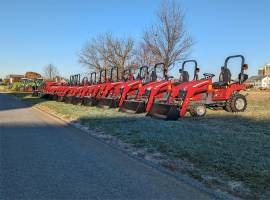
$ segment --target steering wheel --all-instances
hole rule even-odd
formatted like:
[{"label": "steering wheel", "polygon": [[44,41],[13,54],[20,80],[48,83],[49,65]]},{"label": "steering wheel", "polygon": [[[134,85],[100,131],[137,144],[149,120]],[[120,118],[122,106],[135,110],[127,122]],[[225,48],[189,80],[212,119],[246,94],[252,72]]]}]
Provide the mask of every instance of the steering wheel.
[{"label": "steering wheel", "polygon": [[204,73],[203,76],[204,74],[204,79],[211,79],[216,75],[209,73]]},{"label": "steering wheel", "polygon": [[171,80],[175,78],[172,76],[167,76],[167,80]]}]

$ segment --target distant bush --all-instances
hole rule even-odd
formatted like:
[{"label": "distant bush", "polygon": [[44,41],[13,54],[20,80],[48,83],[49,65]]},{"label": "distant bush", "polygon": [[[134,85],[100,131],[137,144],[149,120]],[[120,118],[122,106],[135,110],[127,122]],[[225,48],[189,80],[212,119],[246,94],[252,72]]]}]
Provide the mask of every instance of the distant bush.
[{"label": "distant bush", "polygon": [[23,83],[19,82],[16,82],[12,83],[12,84],[10,89],[14,91],[16,91],[20,89],[20,88],[24,86]]},{"label": "distant bush", "polygon": [[21,91],[26,90],[28,91],[32,89],[32,87],[40,86],[39,85],[39,84],[33,81],[30,81],[25,83],[21,82],[15,82],[11,85],[10,89],[14,91]]}]

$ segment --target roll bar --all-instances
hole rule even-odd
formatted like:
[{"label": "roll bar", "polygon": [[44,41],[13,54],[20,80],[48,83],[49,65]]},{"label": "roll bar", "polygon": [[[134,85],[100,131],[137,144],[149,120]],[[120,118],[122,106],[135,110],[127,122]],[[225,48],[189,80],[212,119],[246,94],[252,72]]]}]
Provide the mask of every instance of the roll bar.
[{"label": "roll bar", "polygon": [[193,80],[197,80],[198,78],[198,72],[199,70],[198,65],[196,60],[186,60],[182,63],[182,67],[179,69],[179,73],[182,73],[184,71],[185,67],[186,64],[189,63],[194,63],[194,75]]},{"label": "roll bar", "polygon": [[240,84],[247,80],[248,79],[248,75],[243,73],[245,72],[244,71],[248,69],[248,65],[245,63],[245,59],[243,55],[232,55],[234,56],[230,56],[225,59],[224,68],[227,69],[228,69],[228,61],[233,58],[240,58],[241,60],[241,65],[240,74],[238,75],[239,81]]},{"label": "roll bar", "polygon": [[[90,75],[90,78],[91,84],[96,84],[96,72],[92,72]],[[94,76],[94,82],[93,79],[93,74]]]},{"label": "roll bar", "polygon": [[156,63],[154,67],[154,71],[156,72],[156,68],[160,66],[161,64],[163,68],[163,74],[164,78],[166,74],[165,73],[165,64],[163,63]]},{"label": "roll bar", "polygon": [[146,70],[147,73],[149,69],[149,67],[145,65],[145,66],[140,67],[139,72],[140,79],[142,79],[142,73],[143,69],[147,69]]},{"label": "roll bar", "polygon": [[104,68],[100,70],[99,75],[99,83],[101,83],[102,79],[101,80],[102,76],[102,75],[104,71],[104,82],[103,83],[107,82],[106,81],[107,75],[107,70]]},{"label": "roll bar", "polygon": [[129,69],[124,69],[122,73],[121,78],[123,80],[125,80],[125,75],[128,74],[128,76],[132,74],[132,72],[131,68],[127,68]]},{"label": "roll bar", "polygon": [[70,78],[70,85],[79,85],[80,83],[80,74],[75,74],[77,75],[71,75]]},{"label": "roll bar", "polygon": [[88,84],[89,82],[88,81],[88,77],[84,77],[82,80],[82,85],[84,85],[84,86]]},{"label": "roll bar", "polygon": [[225,59],[224,68],[228,68],[228,61],[233,58],[240,58],[241,60],[241,69],[240,73],[244,73],[244,70],[247,69],[248,65],[247,67],[247,64],[245,64],[245,59],[243,55],[232,55],[234,56],[230,56]]},{"label": "roll bar", "polygon": [[110,78],[112,83],[113,77],[113,71],[116,70],[116,81],[118,81],[119,80],[118,67],[114,66],[111,68],[110,74]]}]

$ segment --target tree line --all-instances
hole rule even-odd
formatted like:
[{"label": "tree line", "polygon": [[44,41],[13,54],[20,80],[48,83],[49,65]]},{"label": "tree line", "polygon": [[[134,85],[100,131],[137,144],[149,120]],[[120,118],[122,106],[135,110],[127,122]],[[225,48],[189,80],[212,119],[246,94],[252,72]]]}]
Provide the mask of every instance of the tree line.
[{"label": "tree line", "polygon": [[117,66],[121,72],[127,67],[147,65],[149,66],[160,62],[164,63],[166,68],[169,69],[186,58],[190,51],[191,46],[195,43],[191,36],[186,32],[184,24],[184,15],[182,10],[179,5],[173,0],[164,0],[161,4],[156,14],[156,22],[144,30],[141,41],[135,44],[135,40],[131,37],[125,38],[118,37],[111,33],[102,33],[84,44],[79,54],[79,62],[90,71],[97,71],[103,68],[107,68],[113,66]]},{"label": "tree line", "polygon": [[[184,14],[179,4],[176,3],[175,0],[163,0],[159,8],[156,13],[156,22],[146,28],[143,32],[141,40],[136,42],[133,38],[129,37],[127,38],[123,38],[116,36],[112,33],[109,32],[101,33],[95,37],[86,42],[81,49],[78,55],[80,64],[87,69],[88,72],[96,71],[114,66],[118,67],[120,73],[126,68],[134,68],[145,65],[152,66],[157,63],[164,63],[165,67],[167,71],[172,68],[178,63],[186,59],[194,42],[193,38],[186,32],[184,21]],[[53,80],[57,77],[59,77],[59,71],[54,65],[50,64],[44,67],[44,77],[49,80]]]}]

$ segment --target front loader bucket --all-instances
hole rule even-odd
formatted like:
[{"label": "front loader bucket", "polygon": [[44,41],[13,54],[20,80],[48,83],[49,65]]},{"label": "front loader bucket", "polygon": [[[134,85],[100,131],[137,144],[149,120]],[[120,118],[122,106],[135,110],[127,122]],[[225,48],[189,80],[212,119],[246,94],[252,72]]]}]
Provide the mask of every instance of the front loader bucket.
[{"label": "front loader bucket", "polygon": [[52,97],[52,100],[56,101],[58,99],[58,95],[54,94]]},{"label": "front loader bucket", "polygon": [[119,100],[118,100],[114,98],[103,98],[99,99],[97,103],[97,107],[104,108],[117,108],[119,103]]},{"label": "front loader bucket", "polygon": [[125,100],[123,104],[120,108],[119,111],[124,112],[131,113],[135,113],[137,114],[145,112],[146,108],[146,106],[145,102],[141,101],[129,100]]},{"label": "front loader bucket", "polygon": [[40,97],[46,99],[50,98],[49,97],[49,94],[44,93],[40,93]]},{"label": "front loader bucket", "polygon": [[60,102],[64,102],[64,96],[58,96],[58,97],[57,101]]},{"label": "front loader bucket", "polygon": [[156,118],[168,120],[177,120],[179,117],[179,109],[177,105],[170,104],[154,103],[150,110],[147,114],[147,116],[152,116],[150,117]]},{"label": "front loader bucket", "polygon": [[74,105],[78,105],[82,103],[82,98],[77,96],[75,97],[73,97],[72,100],[72,104]]},{"label": "front loader bucket", "polygon": [[82,105],[89,106],[95,106],[97,104],[97,100],[93,97],[83,97],[82,101]]},{"label": "front loader bucket", "polygon": [[67,103],[71,103],[72,101],[73,96],[65,96],[64,98],[64,102]]},{"label": "front loader bucket", "polygon": [[49,94],[48,99],[51,100],[53,99],[53,94]]}]

